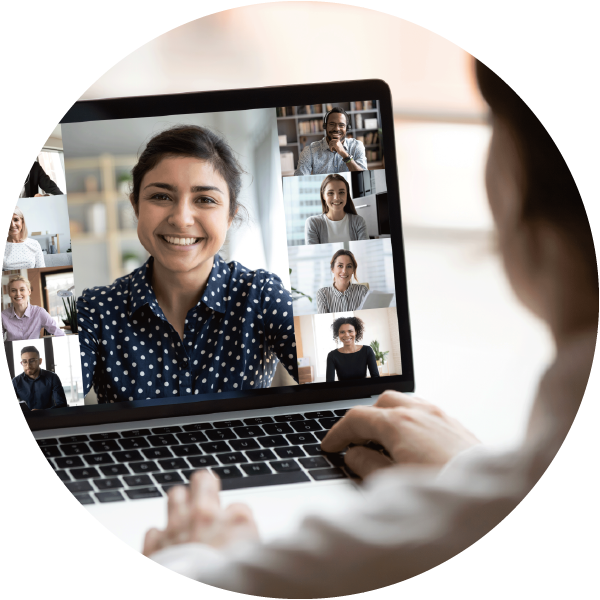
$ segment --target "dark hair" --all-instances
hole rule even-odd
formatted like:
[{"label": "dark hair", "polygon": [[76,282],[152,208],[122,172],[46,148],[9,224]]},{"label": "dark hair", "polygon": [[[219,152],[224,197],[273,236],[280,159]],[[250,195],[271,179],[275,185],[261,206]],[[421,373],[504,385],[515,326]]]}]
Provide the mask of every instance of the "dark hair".
[{"label": "dark hair", "polygon": [[195,158],[208,161],[227,183],[229,194],[229,210],[230,218],[234,217],[240,205],[238,199],[242,184],[241,177],[244,172],[227,142],[217,134],[206,128],[193,125],[179,125],[161,132],[150,139],[140,156],[137,163],[132,170],[133,184],[130,199],[137,211],[141,182],[146,173],[156,167],[159,162],[165,158],[181,156]]},{"label": "dark hair", "polygon": [[355,337],[355,341],[361,341],[365,328],[364,323],[360,318],[356,317],[341,317],[334,320],[332,325],[333,333],[333,340],[337,342],[339,335],[339,330],[342,325],[347,324],[352,325],[354,328],[356,333]]},{"label": "dark hair", "polygon": [[21,356],[26,353],[33,353],[37,354],[38,358],[40,356],[39,351],[35,346],[26,346],[21,349]]},{"label": "dark hair", "polygon": [[324,215],[330,210],[324,198],[324,194],[326,186],[333,181],[341,181],[346,185],[347,197],[346,203],[344,206],[344,212],[357,215],[355,207],[350,194],[350,186],[347,180],[342,175],[336,174],[330,174],[325,177],[321,185],[320,192],[320,196],[322,204],[322,210]]},{"label": "dark hair", "polygon": [[579,248],[583,258],[597,283],[597,267],[593,240],[585,208],[575,182],[565,161],[550,135],[536,116],[520,97],[499,77],[481,62],[476,61],[476,73],[480,91],[491,109],[493,116],[507,125],[518,151],[518,156],[523,168],[521,222],[526,225],[538,222],[545,222],[564,232],[575,248]]},{"label": "dark hair", "polygon": [[355,257],[351,251],[343,249],[339,249],[333,256],[331,260],[330,265],[331,270],[333,270],[336,260],[341,256],[348,256],[353,264],[354,270],[354,276],[357,282],[358,281],[356,273],[357,273],[357,269],[358,265]]},{"label": "dark hair", "polygon": [[338,113],[344,115],[346,120],[346,131],[350,130],[350,119],[347,113],[343,108],[339,107],[335,107],[328,111],[325,116],[323,124],[324,128],[326,128],[329,118],[332,114]]}]

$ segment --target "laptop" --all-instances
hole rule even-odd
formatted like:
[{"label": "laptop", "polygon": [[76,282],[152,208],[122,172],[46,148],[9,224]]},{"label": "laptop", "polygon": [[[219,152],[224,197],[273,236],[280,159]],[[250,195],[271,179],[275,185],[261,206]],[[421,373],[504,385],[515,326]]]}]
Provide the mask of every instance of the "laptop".
[{"label": "laptop", "polygon": [[[311,510],[334,511],[361,491],[358,479],[344,464],[343,455],[324,455],[319,445],[329,429],[353,406],[373,403],[383,390],[415,391],[391,96],[388,86],[380,79],[319,84],[82,101],[76,103],[61,121],[67,194],[69,233],[61,231],[61,245],[68,243],[73,266],[3,269],[3,286],[16,275],[35,283],[29,303],[43,306],[64,332],[33,339],[5,336],[6,357],[12,378],[26,379],[20,357],[41,357],[44,371],[60,378],[65,400],[30,411],[29,387],[19,394],[24,416],[50,467],[86,508],[121,539],[140,551],[146,529],[166,523],[166,494],[173,485],[186,484],[195,469],[209,469],[222,480],[222,502],[247,502],[252,508],[264,540],[286,534]],[[143,223],[137,220],[130,202],[131,172],[146,144],[158,134],[177,125],[208,129],[227,142],[243,171],[240,199],[248,218],[230,227],[213,263],[223,265],[224,302],[230,300],[238,282],[259,272],[289,300],[285,335],[286,357],[267,331],[256,343],[269,366],[260,361],[261,378],[248,361],[238,374],[233,351],[214,357],[203,334],[187,349],[188,321],[183,339],[173,330],[164,334],[164,352],[179,352],[186,366],[155,362],[151,371],[124,350],[132,332],[150,354],[144,360],[157,355],[158,336],[149,339],[136,314],[158,319],[156,327],[171,327],[154,300],[111,299],[109,294],[144,281],[157,261],[139,233]],[[359,204],[384,202],[389,224],[382,231],[377,219],[359,221],[360,239],[350,226],[340,239],[308,244],[304,228],[310,217],[327,218],[322,186],[327,191],[331,175],[342,175],[350,193],[343,210],[356,222],[349,171],[371,171],[372,198],[362,189]],[[337,287],[330,261],[339,248],[355,252],[359,273],[384,300],[361,303],[348,292],[343,303],[320,311],[316,298],[319,288]],[[245,350],[243,334],[203,295],[194,309],[219,322],[224,342]],[[95,292],[123,306],[108,317],[94,321]],[[243,321],[255,334],[266,321],[266,312],[248,308],[249,319]],[[340,323],[352,326],[356,335],[350,343],[339,339]],[[332,114],[345,126],[330,137],[327,127]],[[113,383],[117,378],[148,381],[148,388]],[[379,373],[367,370],[366,360],[374,353]],[[348,369],[339,366],[349,356],[360,360]],[[376,189],[386,189],[385,199],[375,197]],[[333,152],[328,147],[332,138],[340,140]],[[33,210],[24,217],[33,223],[37,216]],[[292,266],[289,249],[297,246]],[[124,332],[119,319],[129,319]],[[99,343],[91,350],[89,336]],[[332,356],[342,362],[331,368]],[[170,201],[157,194],[157,203]]]}]

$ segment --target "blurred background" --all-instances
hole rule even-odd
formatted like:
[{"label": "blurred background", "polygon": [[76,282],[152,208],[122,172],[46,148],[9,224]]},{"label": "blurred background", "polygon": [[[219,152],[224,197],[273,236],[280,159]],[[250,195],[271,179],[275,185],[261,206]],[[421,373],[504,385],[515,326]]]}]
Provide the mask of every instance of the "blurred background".
[{"label": "blurred background", "polygon": [[[383,78],[391,87],[404,230],[417,394],[436,402],[475,431],[483,441],[501,446],[514,442],[522,435],[539,375],[551,355],[551,343],[546,329],[519,305],[507,283],[495,250],[492,223],[486,201],[483,173],[490,132],[486,111],[473,78],[472,58],[455,45],[415,25],[375,11],[326,3],[288,2],[233,9],[189,23],[160,36],[123,59],[88,89],[83,98],[126,96],[372,78]],[[344,60],[345,46],[338,52],[325,43],[340,26],[351,41],[351,60]]]},{"label": "blurred background", "polygon": [[226,261],[237,260],[250,269],[266,269],[279,275],[285,286],[289,288],[289,270],[286,250],[285,221],[282,203],[279,165],[280,161],[274,110],[270,109],[240,111],[65,124],[61,127],[65,149],[65,160],[73,249],[76,295],[80,295],[85,288],[110,284],[116,279],[141,266],[149,256],[138,239],[136,218],[129,200],[131,171],[146,143],[157,133],[178,124],[189,124],[207,127],[223,136],[234,151],[244,171],[240,201],[245,210],[245,221],[230,228],[220,254]]}]

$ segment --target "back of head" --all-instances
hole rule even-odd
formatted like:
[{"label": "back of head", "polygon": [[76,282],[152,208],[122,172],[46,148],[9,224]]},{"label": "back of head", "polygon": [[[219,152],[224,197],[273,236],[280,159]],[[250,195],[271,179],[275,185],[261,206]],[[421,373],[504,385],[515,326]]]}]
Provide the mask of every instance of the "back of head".
[{"label": "back of head", "polygon": [[499,119],[508,127],[516,147],[524,176],[521,185],[522,204],[521,215],[521,225],[528,226],[542,223],[549,225],[564,236],[585,264],[590,283],[597,287],[597,266],[593,239],[585,208],[575,182],[563,157],[543,125],[521,98],[498,76],[481,62],[476,61],[476,74],[481,93],[491,109],[494,119]]}]

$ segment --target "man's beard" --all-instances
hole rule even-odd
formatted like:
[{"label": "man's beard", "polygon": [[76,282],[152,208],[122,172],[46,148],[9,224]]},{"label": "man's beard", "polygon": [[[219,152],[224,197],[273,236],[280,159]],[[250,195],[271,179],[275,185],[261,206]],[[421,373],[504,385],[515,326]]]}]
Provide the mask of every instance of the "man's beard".
[{"label": "man's beard", "polygon": [[[330,143],[333,138],[331,134],[327,133],[326,134],[326,140],[328,144]],[[345,139],[345,134],[337,138],[342,144]]]}]

